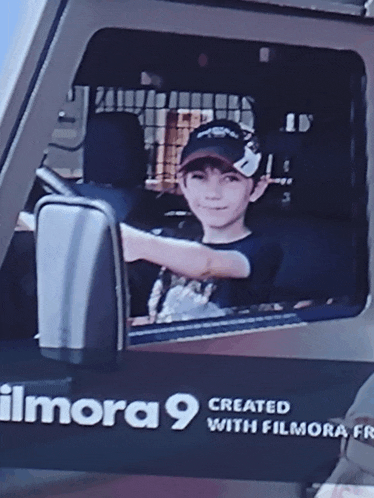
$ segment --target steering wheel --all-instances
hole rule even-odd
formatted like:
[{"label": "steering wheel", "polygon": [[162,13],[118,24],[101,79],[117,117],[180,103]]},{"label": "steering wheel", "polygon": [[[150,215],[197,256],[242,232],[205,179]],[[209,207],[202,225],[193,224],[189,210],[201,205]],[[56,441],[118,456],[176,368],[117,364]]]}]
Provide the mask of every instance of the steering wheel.
[{"label": "steering wheel", "polygon": [[40,166],[36,171],[36,176],[44,191],[50,193],[62,195],[70,197],[75,196],[73,197],[79,196],[79,193],[71,186],[69,182],[62,177],[46,166]]}]

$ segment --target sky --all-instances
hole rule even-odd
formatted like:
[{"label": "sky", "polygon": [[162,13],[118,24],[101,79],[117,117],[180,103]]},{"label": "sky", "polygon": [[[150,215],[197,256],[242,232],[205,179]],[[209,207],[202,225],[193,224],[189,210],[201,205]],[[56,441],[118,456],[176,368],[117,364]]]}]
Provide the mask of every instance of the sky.
[{"label": "sky", "polygon": [[0,0],[0,72],[3,70],[4,60],[8,49],[14,35],[14,31],[18,21],[20,17],[22,6],[25,6],[26,0]]}]

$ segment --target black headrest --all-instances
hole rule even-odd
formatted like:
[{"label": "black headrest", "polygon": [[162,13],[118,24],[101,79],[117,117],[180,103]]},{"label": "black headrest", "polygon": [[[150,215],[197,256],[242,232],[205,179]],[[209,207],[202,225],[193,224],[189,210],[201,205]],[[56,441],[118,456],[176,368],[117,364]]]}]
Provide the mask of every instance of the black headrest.
[{"label": "black headrest", "polygon": [[143,183],[146,177],[146,157],[144,147],[144,133],[136,114],[124,112],[97,113],[88,120],[85,142],[84,155],[83,182],[94,182],[100,184],[108,184],[118,188],[131,188]]},{"label": "black headrest", "polygon": [[305,133],[297,132],[290,133],[277,131],[272,131],[262,138],[261,143],[261,150],[266,153],[280,154],[290,157],[294,156],[299,153],[303,145],[303,142],[305,138]]}]

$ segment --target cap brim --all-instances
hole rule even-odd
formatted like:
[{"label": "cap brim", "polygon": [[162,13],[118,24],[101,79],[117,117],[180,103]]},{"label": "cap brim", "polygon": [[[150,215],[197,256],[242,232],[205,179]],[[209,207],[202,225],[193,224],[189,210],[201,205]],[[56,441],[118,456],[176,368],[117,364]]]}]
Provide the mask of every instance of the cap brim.
[{"label": "cap brim", "polygon": [[181,170],[189,164],[197,160],[202,159],[212,159],[219,160],[228,166],[230,166],[234,169],[237,169],[233,165],[234,161],[226,156],[225,156],[218,152],[211,149],[201,149],[187,156],[179,166],[179,170]]}]

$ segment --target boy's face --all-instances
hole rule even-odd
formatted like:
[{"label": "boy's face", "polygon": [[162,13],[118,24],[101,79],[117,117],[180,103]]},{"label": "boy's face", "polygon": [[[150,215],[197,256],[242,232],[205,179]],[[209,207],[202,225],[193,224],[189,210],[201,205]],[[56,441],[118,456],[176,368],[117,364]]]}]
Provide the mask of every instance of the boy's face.
[{"label": "boy's face", "polygon": [[180,182],[181,188],[191,210],[203,225],[204,230],[210,228],[223,229],[232,225],[238,222],[243,222],[248,205],[251,199],[251,195],[254,186],[254,182],[252,178],[247,178],[235,170],[231,170],[227,172],[222,172],[207,160],[201,169],[190,171],[184,174]]}]

